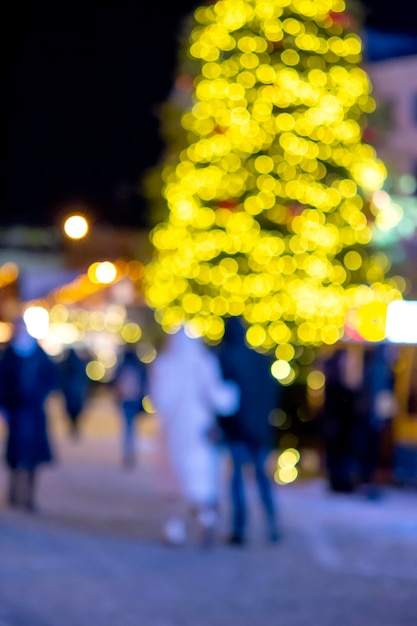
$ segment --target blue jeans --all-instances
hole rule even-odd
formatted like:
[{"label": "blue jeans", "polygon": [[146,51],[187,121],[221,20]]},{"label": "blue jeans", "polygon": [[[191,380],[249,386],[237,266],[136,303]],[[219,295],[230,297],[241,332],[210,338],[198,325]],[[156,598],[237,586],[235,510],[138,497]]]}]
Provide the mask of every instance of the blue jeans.
[{"label": "blue jeans", "polygon": [[267,520],[269,534],[272,535],[276,532],[276,514],[271,482],[265,471],[265,465],[268,454],[268,450],[262,447],[241,442],[231,442],[229,445],[233,466],[233,470],[231,483],[232,513],[232,531],[234,536],[242,539],[245,532],[247,519],[246,504],[243,475],[243,467],[248,462],[254,467],[256,480],[261,502],[265,512]]},{"label": "blue jeans", "polygon": [[123,437],[122,441],[123,455],[125,460],[133,461],[135,454],[135,435],[136,437],[135,428],[136,418],[140,410],[140,404],[136,401],[123,401],[121,405],[123,417]]}]

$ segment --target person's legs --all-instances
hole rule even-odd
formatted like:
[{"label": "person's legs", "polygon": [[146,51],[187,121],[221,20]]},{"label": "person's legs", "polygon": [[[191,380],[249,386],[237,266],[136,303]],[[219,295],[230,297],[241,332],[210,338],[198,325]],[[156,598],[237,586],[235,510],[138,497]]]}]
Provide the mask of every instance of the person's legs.
[{"label": "person's legs", "polygon": [[28,511],[34,511],[35,507],[35,485],[36,471],[34,468],[28,469],[24,467],[17,467],[10,471],[9,481],[8,500],[9,505],[25,509]]},{"label": "person's legs", "polygon": [[33,512],[35,509],[35,497],[36,475],[36,468],[32,468],[28,469],[21,470],[23,475],[22,480],[22,507],[28,511]]},{"label": "person's legs", "polygon": [[361,463],[360,470],[361,468],[360,478],[362,490],[369,499],[379,499],[381,496],[381,490],[376,481],[379,458],[381,434],[379,430],[373,429],[370,426],[364,438],[364,445],[362,453]]},{"label": "person's legs", "polygon": [[125,466],[132,467],[135,463],[135,458],[136,454],[135,447],[135,420],[137,412],[136,403],[124,402],[122,407],[124,426],[122,446],[123,456],[123,462]]},{"label": "person's legs", "polygon": [[279,533],[276,518],[276,512],[271,482],[266,472],[266,462],[268,455],[268,451],[259,447],[251,447],[250,450],[251,456],[254,464],[256,479],[261,500],[263,506],[266,514],[268,531],[268,537],[270,541],[277,541],[279,537]]},{"label": "person's legs", "polygon": [[70,436],[74,439],[79,439],[80,435],[79,418],[78,413],[77,415],[73,414],[69,416],[69,424]]},{"label": "person's legs", "polygon": [[244,539],[244,535],[246,523],[246,508],[244,488],[243,477],[243,467],[247,453],[245,444],[240,442],[232,442],[230,445],[230,450],[232,461],[231,498],[232,502],[232,535],[230,538],[230,543],[242,543]]},{"label": "person's legs", "polygon": [[20,482],[19,469],[17,468],[11,468],[9,472],[9,483],[8,488],[7,501],[9,506],[17,506],[19,502],[19,486]]},{"label": "person's legs", "polygon": [[206,502],[199,502],[190,506],[191,526],[195,529],[196,535],[196,540],[199,545],[204,548],[210,547],[213,543],[216,537],[219,517],[218,512],[218,506],[216,503]]},{"label": "person's legs", "polygon": [[188,529],[188,525],[189,505],[183,494],[174,490],[166,495],[164,499],[164,503],[166,510],[166,517],[163,523],[162,530],[162,540],[166,545],[175,546],[183,545],[187,541]]}]

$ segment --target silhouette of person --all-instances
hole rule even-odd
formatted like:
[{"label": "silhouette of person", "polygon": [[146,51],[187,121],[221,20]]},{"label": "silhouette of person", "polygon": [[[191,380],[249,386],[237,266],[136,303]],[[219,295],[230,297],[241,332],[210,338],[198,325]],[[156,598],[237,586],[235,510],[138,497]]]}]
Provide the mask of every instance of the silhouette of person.
[{"label": "silhouette of person", "polygon": [[138,415],[143,409],[142,404],[145,392],[147,382],[146,367],[139,359],[134,348],[129,346],[126,350],[116,370],[114,381],[114,387],[116,394],[116,400],[119,405],[123,420],[122,449],[123,463],[125,467],[130,468],[134,466],[136,461],[136,434],[135,429],[136,419]]},{"label": "silhouette of person", "polygon": [[387,425],[394,416],[397,408],[394,392],[394,381],[393,360],[395,356],[391,346],[385,343],[381,343],[364,352],[364,371],[363,384],[359,395],[356,441],[357,469],[359,482],[362,490],[368,498],[375,499],[381,497],[381,492],[377,484],[377,471],[379,466],[381,450],[381,441]]},{"label": "silhouette of person", "polygon": [[239,401],[239,391],[234,384],[223,380],[218,359],[200,339],[190,339],[182,329],[176,334],[169,336],[165,346],[151,366],[150,377],[150,390],[152,402],[160,417],[168,464],[167,474],[171,473],[171,479],[184,506],[175,504],[175,515],[167,520],[164,531],[166,540],[171,543],[183,543],[186,539],[188,514],[192,512],[201,543],[208,546],[214,538],[218,519],[219,481],[219,450],[208,435],[216,421],[216,414],[226,415],[234,411]]},{"label": "silhouette of person", "polygon": [[325,384],[324,404],[322,412],[322,428],[325,451],[325,460],[331,491],[348,493],[354,491],[355,464],[355,438],[359,393],[362,377],[359,359],[360,355],[353,351],[349,352],[345,349],[338,349],[324,362]]},{"label": "silhouette of person", "polygon": [[236,382],[241,392],[241,403],[235,414],[221,421],[232,462],[231,492],[232,510],[232,531],[228,542],[234,544],[243,544],[245,540],[247,518],[243,472],[244,466],[248,464],[254,469],[257,484],[267,523],[267,534],[270,541],[275,542],[280,538],[271,480],[266,473],[266,461],[274,443],[273,432],[269,419],[271,412],[278,406],[280,387],[270,372],[271,361],[267,356],[258,353],[247,346],[245,340],[245,330],[239,318],[232,318],[227,320],[224,338],[220,350],[220,357],[224,378]]},{"label": "silhouette of person", "polygon": [[86,374],[85,363],[77,353],[74,348],[69,348],[63,358],[58,364],[60,380],[60,387],[64,397],[66,411],[69,419],[71,436],[75,437],[79,437],[79,421],[85,402],[88,382],[88,378]]},{"label": "silhouette of person", "polygon": [[9,478],[8,505],[20,507],[32,512],[35,508],[35,493],[38,466],[53,460],[47,427],[47,419],[45,411],[45,402],[49,394],[58,387],[56,366],[27,331],[23,319],[19,318],[15,323],[14,334],[0,361],[0,404],[6,416],[8,427],[6,446],[6,462],[10,471]]}]

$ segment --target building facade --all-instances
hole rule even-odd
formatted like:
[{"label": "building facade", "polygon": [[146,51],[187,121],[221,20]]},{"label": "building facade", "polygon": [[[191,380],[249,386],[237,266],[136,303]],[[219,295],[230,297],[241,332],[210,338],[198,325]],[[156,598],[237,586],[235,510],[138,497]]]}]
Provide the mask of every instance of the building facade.
[{"label": "building facade", "polygon": [[417,56],[410,56],[376,62],[368,65],[367,70],[374,88],[374,95],[378,105],[386,114],[385,119],[386,127],[380,129],[382,135],[376,140],[378,153],[390,169],[397,175],[409,174],[417,178]]}]

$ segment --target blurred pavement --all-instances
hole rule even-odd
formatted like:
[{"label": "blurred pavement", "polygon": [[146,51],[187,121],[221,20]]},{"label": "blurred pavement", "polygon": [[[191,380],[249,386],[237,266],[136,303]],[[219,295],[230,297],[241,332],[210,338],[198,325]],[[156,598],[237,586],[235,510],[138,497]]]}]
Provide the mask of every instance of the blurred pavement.
[{"label": "blurred pavement", "polygon": [[[39,493],[39,512],[32,516],[6,509],[4,501],[6,473],[0,468],[0,626],[211,626],[278,626],[417,626],[417,490],[386,489],[382,501],[370,502],[358,496],[329,494],[321,478],[275,489],[284,532],[282,542],[274,547],[266,543],[255,490],[251,484],[248,492],[251,509],[249,541],[245,547],[229,547],[220,540],[210,551],[191,546],[180,548],[165,547],[160,540],[160,527],[167,509],[156,487],[156,427],[153,418],[146,418],[140,426],[139,451],[140,463],[132,472],[120,466],[117,413],[107,397],[96,397],[87,407],[82,438],[78,443],[67,438],[59,409],[56,405],[53,429],[59,463],[42,471]],[[223,508],[221,536],[227,532],[227,504]]]}]

